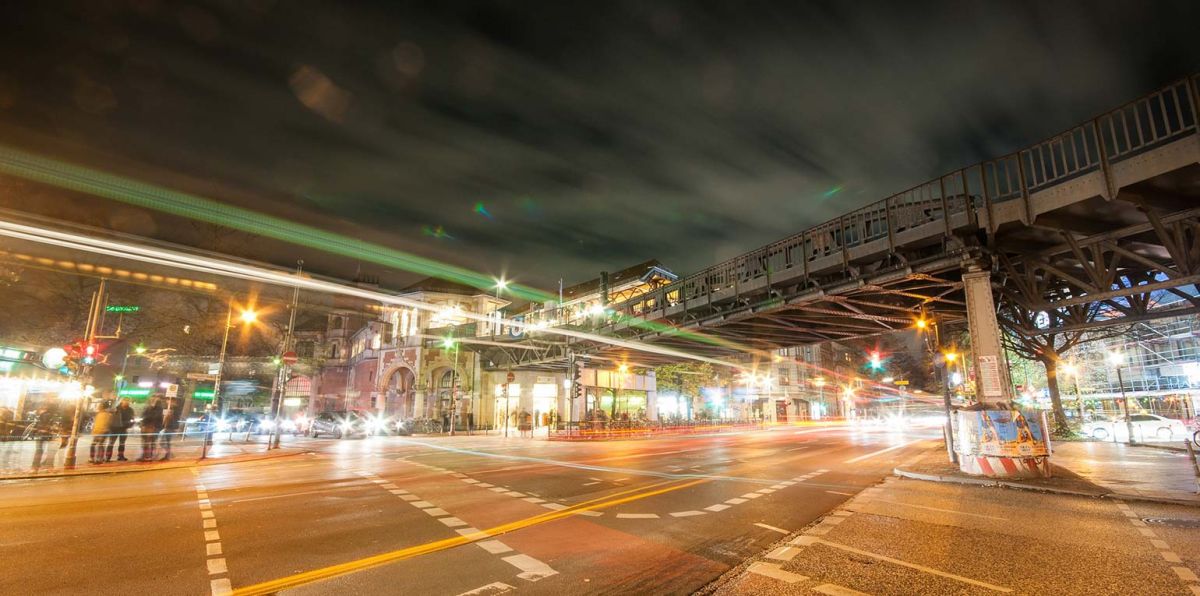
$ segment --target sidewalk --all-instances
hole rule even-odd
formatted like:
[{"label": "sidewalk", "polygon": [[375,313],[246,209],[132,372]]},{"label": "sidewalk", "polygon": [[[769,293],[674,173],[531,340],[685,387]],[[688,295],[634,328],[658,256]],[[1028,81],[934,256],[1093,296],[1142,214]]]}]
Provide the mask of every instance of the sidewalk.
[{"label": "sidewalk", "polygon": [[100,465],[88,463],[91,437],[81,437],[77,447],[75,469],[65,469],[66,450],[57,439],[43,443],[42,465],[35,469],[32,465],[37,445],[35,441],[0,442],[0,481],[9,480],[133,472],[241,462],[299,454],[307,450],[288,446],[288,437],[283,438],[281,449],[267,451],[265,436],[251,436],[247,442],[242,435],[234,435],[232,442],[225,433],[214,437],[214,443],[209,449],[204,459],[200,459],[202,448],[200,436],[190,436],[174,441],[171,460],[144,462],[138,460],[141,453],[140,441],[129,440],[126,451],[127,463],[114,460]]},{"label": "sidewalk", "polygon": [[1155,499],[1166,499],[1192,501],[1200,506],[1200,497],[1197,493],[1197,482],[1186,452],[1172,451],[1159,448],[1132,446],[1121,443],[1088,441],[1055,443],[1052,460],[1058,466],[1064,468],[1116,494]]},{"label": "sidewalk", "polygon": [[928,452],[912,462],[895,469],[897,475],[914,479],[951,483],[1027,489],[1082,496],[1117,498],[1200,505],[1194,474],[1186,454],[1166,450],[1102,442],[1055,442],[1052,460],[1055,476],[1047,478],[1002,480],[966,475],[948,461],[944,451]]},{"label": "sidewalk", "polygon": [[1133,502],[932,482],[893,477],[859,494],[818,522],[781,540],[758,557],[751,559],[698,593],[725,596],[767,596],[779,594],[822,594],[842,596],[882,594],[1200,594],[1200,541],[1195,540],[1193,524],[1200,524],[1200,510],[1187,506],[1146,502]]}]

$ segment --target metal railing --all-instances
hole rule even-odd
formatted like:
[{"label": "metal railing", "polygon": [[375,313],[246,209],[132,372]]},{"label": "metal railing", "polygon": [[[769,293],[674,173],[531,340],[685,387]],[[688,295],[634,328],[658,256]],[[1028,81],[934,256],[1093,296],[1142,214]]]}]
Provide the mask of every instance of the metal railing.
[{"label": "metal railing", "polygon": [[612,305],[613,314],[596,321],[597,327],[610,326],[632,316],[644,317],[677,305],[710,301],[731,291],[736,295],[741,288],[792,270],[800,271],[802,286],[813,276],[808,271],[850,265],[849,249],[887,240],[886,251],[894,251],[898,235],[933,223],[949,235],[955,218],[966,214],[969,224],[989,215],[992,204],[1028,199],[1031,193],[1101,170],[1111,186],[1110,165],[1197,132],[1199,75],[1192,75],[1025,149],[950,173],[768,245],[684,277],[627,302]]}]

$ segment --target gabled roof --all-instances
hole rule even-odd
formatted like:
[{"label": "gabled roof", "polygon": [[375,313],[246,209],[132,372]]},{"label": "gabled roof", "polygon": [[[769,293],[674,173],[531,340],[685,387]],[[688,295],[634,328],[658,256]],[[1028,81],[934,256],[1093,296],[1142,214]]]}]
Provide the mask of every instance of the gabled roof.
[{"label": "gabled roof", "polygon": [[[665,267],[657,259],[652,259],[613,273],[609,273],[609,288],[611,289],[634,280],[647,281],[657,275],[672,280],[677,279],[678,276]],[[598,278],[568,287],[563,289],[563,300],[568,301],[591,294],[599,292],[602,279]]]}]

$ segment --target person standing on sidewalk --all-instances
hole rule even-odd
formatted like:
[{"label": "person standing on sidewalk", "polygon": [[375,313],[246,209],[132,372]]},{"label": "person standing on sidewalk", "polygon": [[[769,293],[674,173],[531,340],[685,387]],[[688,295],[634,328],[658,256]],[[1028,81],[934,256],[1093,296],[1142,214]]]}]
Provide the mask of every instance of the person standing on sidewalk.
[{"label": "person standing on sidewalk", "polygon": [[101,464],[105,462],[106,452],[111,452],[110,441],[112,437],[110,433],[114,419],[110,401],[102,401],[99,406],[93,420],[92,433],[92,440],[89,450],[89,464]]},{"label": "person standing on sidewalk", "polygon": [[143,410],[141,423],[142,453],[139,461],[154,461],[155,449],[158,438],[158,434],[162,427],[163,421],[163,406],[160,398],[155,397],[150,404]]},{"label": "person standing on sidewalk", "polygon": [[124,454],[129,430],[132,426],[134,418],[134,411],[128,398],[122,398],[115,411],[111,431],[112,437],[107,448],[105,460],[111,462],[115,443],[118,461],[128,461]]},{"label": "person standing on sidewalk", "polygon": [[32,432],[35,443],[32,468],[35,472],[45,465],[44,459],[53,461],[53,452],[44,455],[46,444],[54,438],[56,433],[57,412],[48,404],[43,404],[36,410]]},{"label": "person standing on sidewalk", "polygon": [[164,453],[159,461],[165,461],[171,459],[172,455],[172,442],[174,435],[179,429],[180,405],[179,400],[174,398],[169,401],[169,406],[164,416],[164,420],[162,430],[162,444]]}]

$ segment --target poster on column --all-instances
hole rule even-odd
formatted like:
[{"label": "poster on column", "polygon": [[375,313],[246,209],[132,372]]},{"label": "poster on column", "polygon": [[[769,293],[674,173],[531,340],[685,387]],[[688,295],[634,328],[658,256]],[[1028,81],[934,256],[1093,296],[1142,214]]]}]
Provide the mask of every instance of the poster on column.
[{"label": "poster on column", "polygon": [[981,392],[984,397],[1003,397],[1003,392],[1001,384],[1001,379],[998,356],[994,355],[984,355],[979,357],[979,369],[981,377]]},{"label": "poster on column", "polygon": [[956,450],[962,454],[1001,457],[1032,457],[1049,455],[1049,444],[1045,429],[1044,415],[1039,412],[1022,413],[1016,410],[979,410],[973,411],[958,411],[958,438]]}]

